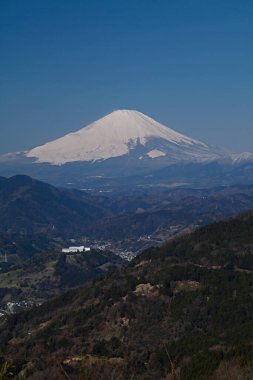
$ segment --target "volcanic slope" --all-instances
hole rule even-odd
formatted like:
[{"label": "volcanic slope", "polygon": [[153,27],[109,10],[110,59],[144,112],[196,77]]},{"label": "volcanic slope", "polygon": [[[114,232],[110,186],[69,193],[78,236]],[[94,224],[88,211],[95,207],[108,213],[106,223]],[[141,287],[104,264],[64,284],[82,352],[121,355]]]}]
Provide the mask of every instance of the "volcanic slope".
[{"label": "volcanic slope", "polygon": [[150,159],[148,160],[162,159],[167,162],[200,162],[211,161],[224,156],[224,152],[213,148],[199,141],[183,135],[163,125],[140,112],[131,110],[117,110],[85,127],[78,131],[67,135],[26,152],[25,156],[34,158],[39,163],[49,163],[53,165],[60,165],[72,162],[91,162],[110,159],[127,155],[135,155],[137,159],[141,160]]}]

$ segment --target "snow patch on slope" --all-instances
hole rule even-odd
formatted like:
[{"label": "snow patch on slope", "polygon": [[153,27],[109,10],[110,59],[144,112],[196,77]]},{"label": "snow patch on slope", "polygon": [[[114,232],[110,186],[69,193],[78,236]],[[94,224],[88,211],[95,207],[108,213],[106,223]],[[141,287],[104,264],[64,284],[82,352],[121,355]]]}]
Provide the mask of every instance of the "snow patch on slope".
[{"label": "snow patch on slope", "polygon": [[234,164],[240,164],[246,162],[253,162],[253,153],[249,152],[242,152],[244,153],[235,154],[231,155],[233,165]]},{"label": "snow patch on slope", "polygon": [[147,155],[151,158],[156,158],[164,156],[165,156],[167,155],[163,152],[157,149],[155,149],[153,150],[148,152]]}]

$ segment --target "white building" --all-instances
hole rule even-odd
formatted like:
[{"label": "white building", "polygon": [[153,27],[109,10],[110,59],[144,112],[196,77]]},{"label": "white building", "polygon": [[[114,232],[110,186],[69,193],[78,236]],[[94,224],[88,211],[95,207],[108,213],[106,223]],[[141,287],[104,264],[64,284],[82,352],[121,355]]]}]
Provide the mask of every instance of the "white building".
[{"label": "white building", "polygon": [[62,251],[64,253],[74,253],[89,252],[91,249],[89,247],[79,246],[72,246],[68,248],[63,248]]}]

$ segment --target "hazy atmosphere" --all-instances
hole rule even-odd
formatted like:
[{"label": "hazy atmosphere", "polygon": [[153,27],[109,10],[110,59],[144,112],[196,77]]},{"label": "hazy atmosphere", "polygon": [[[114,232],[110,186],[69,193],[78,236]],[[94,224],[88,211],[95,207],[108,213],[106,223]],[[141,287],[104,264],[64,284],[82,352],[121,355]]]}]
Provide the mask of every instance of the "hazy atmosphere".
[{"label": "hazy atmosphere", "polygon": [[253,95],[253,57],[252,48],[253,26],[253,5],[251,1],[202,1],[132,0],[124,1],[80,0],[8,1],[0,0],[0,67],[1,77],[0,122],[1,128],[0,153],[29,149],[75,130],[117,109],[132,109],[140,111],[184,134],[211,144],[223,146],[235,151],[253,151],[252,105]]}]

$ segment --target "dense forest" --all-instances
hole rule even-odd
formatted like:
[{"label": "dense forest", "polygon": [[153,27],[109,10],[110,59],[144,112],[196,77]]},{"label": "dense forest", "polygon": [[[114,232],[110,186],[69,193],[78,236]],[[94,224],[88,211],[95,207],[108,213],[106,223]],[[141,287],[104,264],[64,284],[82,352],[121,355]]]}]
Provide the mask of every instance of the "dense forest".
[{"label": "dense forest", "polygon": [[90,282],[36,308],[1,320],[1,361],[9,363],[11,376],[20,379],[43,379],[48,378],[67,379],[117,379],[121,380],[136,379],[141,380],[170,379],[193,380],[252,379],[253,355],[253,213],[251,212],[235,219],[206,226],[190,235],[175,239],[159,248],[151,248],[139,256],[126,267]]}]

